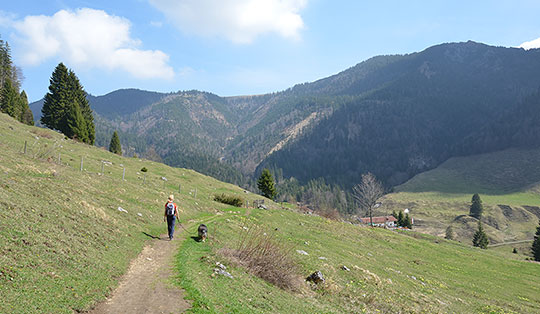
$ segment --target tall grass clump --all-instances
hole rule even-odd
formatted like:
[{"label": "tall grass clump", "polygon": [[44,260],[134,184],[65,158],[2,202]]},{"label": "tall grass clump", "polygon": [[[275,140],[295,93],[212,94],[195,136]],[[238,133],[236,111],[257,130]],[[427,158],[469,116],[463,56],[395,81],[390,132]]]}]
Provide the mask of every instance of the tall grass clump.
[{"label": "tall grass clump", "polygon": [[242,230],[235,249],[226,249],[221,252],[233,262],[246,269],[252,274],[280,288],[293,291],[297,291],[301,288],[302,281],[301,277],[297,274],[297,266],[292,258],[292,247],[289,247],[274,239],[261,228],[255,226]]},{"label": "tall grass clump", "polygon": [[220,202],[222,203],[231,205],[237,207],[242,207],[244,204],[244,199],[240,197],[231,195],[219,194],[218,194],[214,196],[214,201]]}]

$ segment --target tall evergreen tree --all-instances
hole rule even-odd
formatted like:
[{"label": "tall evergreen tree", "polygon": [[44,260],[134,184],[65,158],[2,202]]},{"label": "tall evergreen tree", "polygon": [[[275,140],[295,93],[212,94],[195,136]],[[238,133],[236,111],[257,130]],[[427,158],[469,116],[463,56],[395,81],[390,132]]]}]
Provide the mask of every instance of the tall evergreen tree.
[{"label": "tall evergreen tree", "polygon": [[0,110],[5,113],[19,120],[20,116],[19,100],[19,96],[10,79],[4,81],[3,87],[0,94]]},{"label": "tall evergreen tree", "polygon": [[482,226],[481,221],[478,221],[478,229],[475,233],[473,237],[473,246],[482,248],[483,249],[487,249],[489,242],[489,240]]},{"label": "tall evergreen tree", "polygon": [[66,127],[67,125],[66,131],[64,134],[69,137],[86,143],[88,142],[88,132],[85,120],[83,116],[80,108],[77,102],[75,101],[70,106],[66,116]]},{"label": "tall evergreen tree", "polygon": [[480,219],[483,213],[483,207],[482,202],[479,195],[478,194],[474,194],[472,198],[472,200],[470,208],[470,213],[469,215],[478,219]]},{"label": "tall evergreen tree", "polygon": [[412,220],[408,213],[406,214],[405,215],[405,216],[403,220],[403,227],[405,227],[409,229],[412,229]]},{"label": "tall evergreen tree", "polygon": [[540,262],[540,220],[539,222],[539,226],[537,227],[532,246],[531,250],[533,255],[534,260]]},{"label": "tall evergreen tree", "polygon": [[87,128],[88,139],[87,143],[94,146],[95,140],[95,127],[94,122],[93,113],[87,98],[87,94],[85,91],[78,78],[72,70],[69,70],[68,76],[69,80],[69,88],[72,93],[73,100],[78,103]]},{"label": "tall evergreen tree", "polygon": [[20,95],[19,97],[21,110],[21,114],[20,121],[28,125],[34,125],[34,121],[33,114],[29,106],[27,96],[24,90],[23,90]]},{"label": "tall evergreen tree", "polygon": [[257,182],[258,189],[261,191],[262,195],[268,198],[272,199],[276,196],[276,191],[273,177],[269,170],[264,168]]},{"label": "tall evergreen tree", "polygon": [[13,66],[11,56],[11,52],[8,43],[0,39],[0,87],[3,87],[5,82],[12,79],[13,75]]},{"label": "tall evergreen tree", "polygon": [[109,147],[109,151],[119,155],[122,155],[122,152],[121,145],[117,131],[114,131],[114,132],[111,139]]},{"label": "tall evergreen tree", "polygon": [[[61,62],[54,70],[50,80],[49,92],[45,95],[41,121],[47,127],[58,130],[70,137],[74,137],[88,144],[93,145],[95,141],[95,127],[94,125],[92,111],[86,98],[86,93],[83,88],[74,72],[70,70]],[[79,118],[79,113],[82,117],[82,123]]]},{"label": "tall evergreen tree", "polygon": [[399,211],[397,219],[397,223],[398,227],[400,227],[404,226],[404,218],[403,211]]},{"label": "tall evergreen tree", "polygon": [[46,126],[52,129],[58,130],[65,134],[67,133],[67,129],[66,116],[70,106],[70,97],[68,77],[68,69],[63,63],[59,63],[53,72],[50,81],[49,91],[45,96],[42,111],[41,123]]}]

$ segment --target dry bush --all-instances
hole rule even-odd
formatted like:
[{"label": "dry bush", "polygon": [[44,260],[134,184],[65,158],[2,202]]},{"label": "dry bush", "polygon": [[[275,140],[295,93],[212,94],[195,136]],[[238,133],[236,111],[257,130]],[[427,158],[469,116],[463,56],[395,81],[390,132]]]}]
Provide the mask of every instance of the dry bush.
[{"label": "dry bush", "polygon": [[337,210],[333,209],[329,209],[321,211],[318,214],[321,216],[331,220],[337,221],[341,221],[341,217],[342,218],[340,214]]},{"label": "dry bush", "polygon": [[53,137],[48,131],[39,129],[35,129],[31,131],[31,132],[39,137],[44,138],[52,139]]},{"label": "dry bush", "polygon": [[299,291],[303,281],[296,271],[297,267],[292,258],[292,247],[288,247],[272,238],[259,227],[254,226],[246,230],[242,229],[236,248],[232,249],[222,250],[221,253],[227,257],[233,262],[245,268],[251,273],[266,281],[283,289],[295,291]]},{"label": "dry bush", "polygon": [[214,196],[214,201],[220,202],[222,203],[231,205],[237,207],[243,207],[244,203],[244,199],[240,197],[232,195],[228,195],[222,194],[220,195],[218,194]]}]

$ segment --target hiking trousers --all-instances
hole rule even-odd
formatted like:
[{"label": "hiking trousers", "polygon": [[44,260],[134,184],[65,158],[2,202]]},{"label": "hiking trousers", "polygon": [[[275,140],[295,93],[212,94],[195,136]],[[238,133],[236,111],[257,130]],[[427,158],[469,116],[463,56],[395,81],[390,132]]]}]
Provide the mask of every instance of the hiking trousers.
[{"label": "hiking trousers", "polygon": [[174,239],[173,238],[174,231],[176,218],[174,215],[170,215],[172,216],[167,216],[168,234],[170,240]]}]

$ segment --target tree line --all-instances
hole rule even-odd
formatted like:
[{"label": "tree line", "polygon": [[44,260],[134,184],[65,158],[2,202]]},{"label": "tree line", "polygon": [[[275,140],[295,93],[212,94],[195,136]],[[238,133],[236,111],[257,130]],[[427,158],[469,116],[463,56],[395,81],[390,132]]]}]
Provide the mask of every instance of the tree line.
[{"label": "tree line", "polygon": [[20,68],[13,64],[9,43],[0,39],[0,111],[7,114],[21,122],[30,125],[34,125],[33,114],[29,107],[27,96],[24,90],[20,91],[21,84],[24,77]]}]

